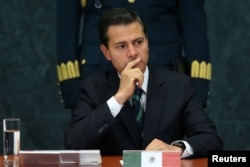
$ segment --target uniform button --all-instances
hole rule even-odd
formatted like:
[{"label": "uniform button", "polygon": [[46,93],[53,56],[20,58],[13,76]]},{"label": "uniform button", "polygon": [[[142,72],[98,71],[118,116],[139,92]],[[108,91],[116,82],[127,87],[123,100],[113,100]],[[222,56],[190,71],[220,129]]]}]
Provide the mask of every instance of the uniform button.
[{"label": "uniform button", "polygon": [[60,96],[62,93],[60,90],[59,92]]},{"label": "uniform button", "polygon": [[81,63],[82,65],[86,64],[86,59],[82,59]]},{"label": "uniform button", "polygon": [[134,3],[136,1],[134,0],[128,0],[129,3]]}]

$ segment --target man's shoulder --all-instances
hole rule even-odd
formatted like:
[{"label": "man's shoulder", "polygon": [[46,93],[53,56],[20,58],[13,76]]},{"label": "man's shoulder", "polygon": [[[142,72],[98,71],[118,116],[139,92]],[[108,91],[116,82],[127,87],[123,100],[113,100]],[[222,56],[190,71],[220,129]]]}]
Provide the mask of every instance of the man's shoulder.
[{"label": "man's shoulder", "polygon": [[185,74],[184,74],[180,72],[175,71],[161,68],[152,68],[151,70],[150,68],[150,73],[153,75],[155,75],[159,77],[164,78],[168,80],[177,79],[186,79],[191,78]]},{"label": "man's shoulder", "polygon": [[169,91],[175,92],[176,93],[184,90],[182,89],[188,86],[189,87],[191,82],[192,82],[190,77],[182,73],[174,71],[162,69],[151,69],[153,70],[149,70],[150,75],[149,76],[149,84],[153,85],[157,85]]},{"label": "man's shoulder", "polygon": [[87,77],[83,78],[81,82],[84,83],[96,84],[98,85],[103,84],[107,82],[110,82],[110,80],[116,80],[118,76],[117,75],[116,71],[112,69],[104,69],[106,70],[99,71],[90,75]]}]

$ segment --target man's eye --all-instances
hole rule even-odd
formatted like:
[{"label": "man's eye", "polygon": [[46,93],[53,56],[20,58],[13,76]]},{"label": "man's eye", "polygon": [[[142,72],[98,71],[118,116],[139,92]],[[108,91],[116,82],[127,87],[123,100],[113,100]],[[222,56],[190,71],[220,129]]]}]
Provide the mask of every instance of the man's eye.
[{"label": "man's eye", "polygon": [[143,41],[141,40],[139,40],[135,42],[136,47],[137,46],[140,46],[141,45]]},{"label": "man's eye", "polygon": [[117,48],[120,49],[124,48],[124,45],[118,45]]}]

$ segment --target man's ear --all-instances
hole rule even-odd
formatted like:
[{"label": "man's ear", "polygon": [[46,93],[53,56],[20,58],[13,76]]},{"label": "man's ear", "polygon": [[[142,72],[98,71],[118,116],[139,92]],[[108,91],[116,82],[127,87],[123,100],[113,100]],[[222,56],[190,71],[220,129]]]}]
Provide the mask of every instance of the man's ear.
[{"label": "man's ear", "polygon": [[106,59],[110,61],[111,59],[108,48],[103,44],[102,45],[101,43],[100,48],[102,52],[106,58]]}]

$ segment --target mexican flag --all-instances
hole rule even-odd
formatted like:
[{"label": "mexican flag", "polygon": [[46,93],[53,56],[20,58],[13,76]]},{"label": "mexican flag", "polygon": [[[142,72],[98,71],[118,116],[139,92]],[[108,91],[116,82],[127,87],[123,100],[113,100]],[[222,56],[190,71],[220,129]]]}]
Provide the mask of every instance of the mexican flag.
[{"label": "mexican flag", "polygon": [[148,151],[130,150],[124,150],[123,153],[123,167],[180,167],[180,153],[176,152],[162,151]]}]

